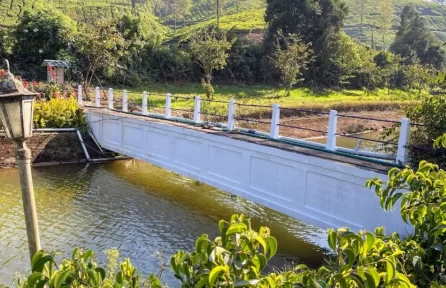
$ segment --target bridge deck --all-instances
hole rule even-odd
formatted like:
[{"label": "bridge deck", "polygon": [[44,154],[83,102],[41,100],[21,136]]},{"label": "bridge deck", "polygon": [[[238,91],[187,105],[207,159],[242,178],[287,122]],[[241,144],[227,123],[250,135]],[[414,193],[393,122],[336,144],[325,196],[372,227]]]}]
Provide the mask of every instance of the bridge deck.
[{"label": "bridge deck", "polygon": [[199,131],[203,133],[207,133],[224,137],[228,137],[236,140],[243,141],[276,148],[301,154],[320,158],[372,171],[382,174],[387,174],[388,170],[390,170],[391,166],[373,162],[366,159],[360,159],[353,157],[340,155],[326,151],[319,150],[286,143],[278,141],[274,141],[244,134],[236,133],[231,133],[218,128],[204,128],[203,126],[184,123],[173,120],[162,119],[146,116],[115,111],[103,108],[99,108],[88,106],[85,110],[96,110],[100,109],[103,114],[114,115],[118,118],[132,118],[156,123],[160,123],[192,130]]}]

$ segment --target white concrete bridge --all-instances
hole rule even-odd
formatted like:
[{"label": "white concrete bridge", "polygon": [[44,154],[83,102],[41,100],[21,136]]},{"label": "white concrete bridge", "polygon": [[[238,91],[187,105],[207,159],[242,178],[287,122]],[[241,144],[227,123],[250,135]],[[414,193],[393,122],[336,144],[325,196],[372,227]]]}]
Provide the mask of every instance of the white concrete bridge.
[{"label": "white concrete bridge", "polygon": [[[228,121],[214,128],[204,127],[200,119],[201,108],[200,99],[195,96],[193,120],[172,117],[171,94],[167,95],[164,115],[150,114],[148,110],[147,93],[144,93],[142,111],[137,113],[128,113],[128,102],[125,91],[123,96],[122,111],[114,110],[112,90],[110,91],[108,107],[102,107],[98,92],[95,105],[85,107],[89,127],[101,146],[112,151],[138,159],[192,178],[322,228],[347,226],[354,230],[366,229],[371,230],[378,226],[385,226],[388,231],[402,231],[406,228],[402,221],[398,212],[384,212],[379,205],[379,201],[374,192],[365,188],[366,180],[376,177],[386,178],[386,171],[398,161],[406,161],[407,154],[405,150],[410,126],[408,119],[403,119],[400,139],[396,156],[352,149],[341,149],[336,146],[336,111],[331,111],[326,144],[316,144],[301,140],[285,138],[279,136],[280,118],[280,107],[274,104],[271,123],[271,131],[267,134],[235,128],[235,101],[228,103]],[[375,156],[381,160],[369,160]]]}]

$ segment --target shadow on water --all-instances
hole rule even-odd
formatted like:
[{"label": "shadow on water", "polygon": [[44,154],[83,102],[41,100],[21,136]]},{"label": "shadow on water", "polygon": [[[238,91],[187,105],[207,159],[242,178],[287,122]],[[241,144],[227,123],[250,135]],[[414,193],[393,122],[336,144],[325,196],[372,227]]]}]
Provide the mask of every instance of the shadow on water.
[{"label": "shadow on water", "polygon": [[[234,198],[230,195],[219,190],[173,173],[138,161],[130,160],[97,165],[71,165],[33,169],[38,213],[42,242],[42,247],[50,251],[61,251],[61,256],[68,257],[72,248],[77,246],[96,250],[99,262],[105,262],[104,251],[114,246],[119,249],[122,257],[130,257],[135,266],[145,275],[158,272],[159,266],[155,253],[159,251],[168,256],[181,249],[189,251],[193,249],[196,238],[205,232],[214,238],[218,231],[217,222],[221,219],[227,219],[234,213],[243,213],[252,219],[253,226],[258,229],[261,225],[270,227],[273,235],[278,239],[280,257],[276,257],[272,264],[278,266],[283,265],[284,260],[308,264],[314,266],[320,264],[326,251],[318,245],[325,243],[325,236],[323,231],[260,205],[240,198]],[[0,282],[9,284],[15,272],[25,273],[28,268],[27,246],[17,171],[13,169],[0,170],[0,269]],[[178,284],[171,273],[167,271],[162,280],[168,283]]]}]

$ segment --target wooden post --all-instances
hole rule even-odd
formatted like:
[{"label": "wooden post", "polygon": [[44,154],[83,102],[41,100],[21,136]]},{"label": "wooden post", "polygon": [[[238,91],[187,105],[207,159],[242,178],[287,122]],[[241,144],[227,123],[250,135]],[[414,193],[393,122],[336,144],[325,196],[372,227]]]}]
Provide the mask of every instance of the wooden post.
[{"label": "wooden post", "polygon": [[147,115],[148,113],[148,96],[146,91],[143,92],[142,105],[142,113],[143,115]]},{"label": "wooden post", "polygon": [[326,149],[330,151],[334,151],[336,150],[337,130],[337,111],[335,110],[331,110],[329,116],[328,132],[327,136]]},{"label": "wooden post", "polygon": [[122,107],[122,111],[124,112],[128,112],[128,99],[127,90],[123,90]]},{"label": "wooden post", "polygon": [[407,118],[403,118],[401,122],[400,133],[399,137],[397,155],[396,159],[396,163],[407,164],[409,161],[409,151],[408,147],[410,138],[410,120]]},{"label": "wooden post", "polygon": [[228,112],[228,129],[229,131],[233,131],[235,127],[235,100],[233,99],[231,99],[229,103]]},{"label": "wooden post", "polygon": [[280,118],[280,105],[278,104],[274,104],[273,107],[272,113],[272,117],[270,133],[270,137],[274,139],[278,139],[279,138],[279,134],[280,126],[279,128]]},{"label": "wooden post", "polygon": [[114,100],[113,89],[111,88],[109,88],[108,97],[108,108],[110,109],[114,109]]},{"label": "wooden post", "polygon": [[195,96],[194,101],[194,122],[198,124],[199,123],[201,122],[201,103],[200,96]]},{"label": "wooden post", "polygon": [[78,104],[81,104],[82,106],[83,102],[83,90],[82,85],[78,85]]},{"label": "wooden post", "polygon": [[95,105],[96,107],[100,107],[101,106],[100,99],[100,88],[98,87],[96,87],[95,96]]},{"label": "wooden post", "polygon": [[171,101],[172,95],[169,93],[167,93],[166,98],[165,113],[165,117],[167,118],[171,118]]}]

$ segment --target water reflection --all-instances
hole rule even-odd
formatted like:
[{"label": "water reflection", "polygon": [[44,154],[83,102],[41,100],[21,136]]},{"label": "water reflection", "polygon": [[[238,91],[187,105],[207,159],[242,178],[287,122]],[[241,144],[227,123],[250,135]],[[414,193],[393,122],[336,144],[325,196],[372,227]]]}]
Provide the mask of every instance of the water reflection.
[{"label": "water reflection", "polygon": [[[52,251],[60,251],[63,256],[68,257],[72,248],[78,246],[95,250],[99,261],[105,261],[103,251],[111,247],[119,248],[122,257],[130,257],[135,265],[145,274],[159,270],[155,251],[161,251],[169,256],[179,249],[192,250],[195,239],[205,232],[213,238],[218,231],[216,222],[221,219],[227,219],[234,213],[243,213],[251,217],[254,227],[269,226],[279,243],[279,252],[282,256],[311,265],[316,265],[321,262],[324,251],[317,244],[324,242],[325,236],[323,231],[254,203],[238,198],[233,198],[228,194],[211,187],[181,176],[138,161],[130,160],[97,165],[78,165],[49,167],[33,169],[39,222],[43,248]],[[9,284],[14,272],[26,272],[28,268],[28,251],[18,179],[16,169],[0,170],[0,282]],[[172,274],[166,273],[163,280],[169,283],[173,280]],[[273,264],[280,265],[281,260],[278,256]]]}]

